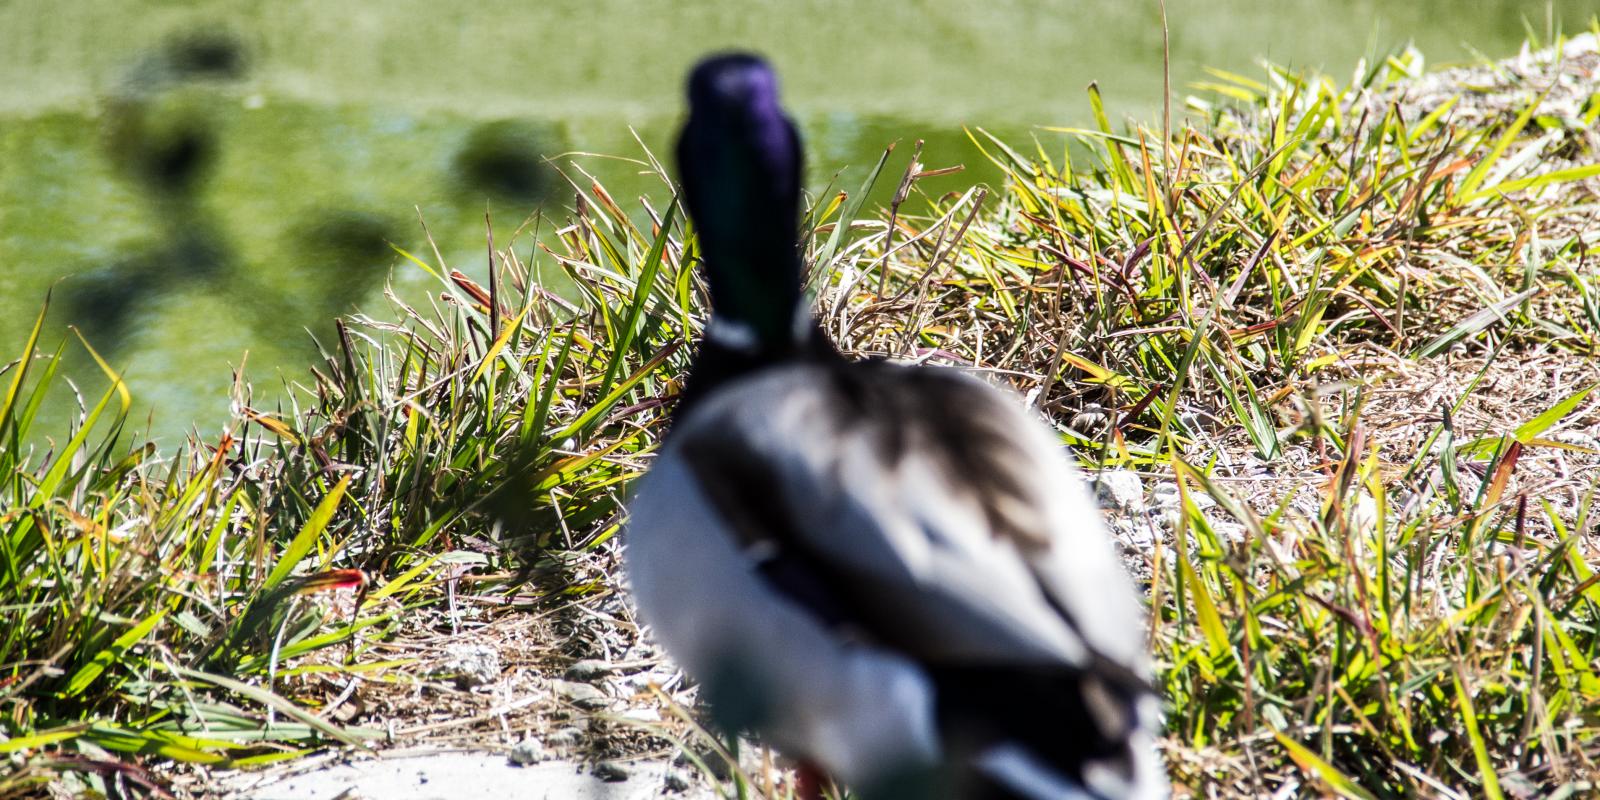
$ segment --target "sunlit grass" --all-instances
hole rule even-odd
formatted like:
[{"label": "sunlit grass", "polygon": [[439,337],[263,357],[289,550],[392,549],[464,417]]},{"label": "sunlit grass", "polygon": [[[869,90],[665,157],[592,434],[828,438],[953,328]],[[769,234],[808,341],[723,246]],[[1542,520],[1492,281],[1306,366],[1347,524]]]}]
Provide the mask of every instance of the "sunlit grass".
[{"label": "sunlit grass", "polygon": [[[907,165],[895,210],[864,210],[860,191],[819,196],[805,223],[807,261],[824,326],[848,351],[975,367],[1025,393],[1092,469],[1133,469],[1176,488],[1177,504],[1136,522],[1156,531],[1140,559],[1153,606],[1152,643],[1170,710],[1166,753],[1178,785],[1209,796],[1254,796],[1292,785],[1351,797],[1591,792],[1600,704],[1600,593],[1591,528],[1597,453],[1555,435],[1576,419],[1593,419],[1592,384],[1570,384],[1494,428],[1468,431],[1455,420],[1468,402],[1533,355],[1584,365],[1600,351],[1600,281],[1582,235],[1550,225],[1591,190],[1600,167],[1544,165],[1535,101],[1474,128],[1452,126],[1448,103],[1413,114],[1385,101],[1419,66],[1412,52],[1365,69],[1353,84],[1273,69],[1261,80],[1219,73],[1208,125],[1161,134],[1102,123],[1062,153],[971,135],[1009,177],[1007,184],[923,199],[916,182],[946,165]],[[341,321],[321,363],[282,409],[255,409],[241,380],[235,422],[224,436],[159,453],[129,432],[127,388],[106,364],[109,387],[87,398],[74,426],[53,438],[33,424],[66,346],[30,340],[5,374],[0,417],[0,499],[2,749],[25,759],[0,790],[16,794],[62,770],[138,786],[159,758],[241,767],[375,735],[318,716],[326,698],[297,684],[297,669],[373,670],[364,646],[395,627],[404,609],[439,601],[443,564],[512,586],[569,550],[608,546],[619,529],[626,484],[645,469],[706,314],[692,234],[674,206],[620,202],[579,174],[577,208],[492,237],[493,279],[479,286],[430,253],[401,253],[400,265],[438,278],[437,305]],[[1452,404],[1398,410],[1416,424],[1403,442],[1389,434],[1398,406],[1377,393],[1392,372],[1446,362],[1468,346],[1481,356]],[[1546,496],[1545,453],[1570,455],[1578,503]],[[1235,481],[1260,473],[1284,478],[1266,492],[1243,493]],[[1593,131],[1594,115],[1560,123]],[[354,603],[333,591],[360,582]]]}]

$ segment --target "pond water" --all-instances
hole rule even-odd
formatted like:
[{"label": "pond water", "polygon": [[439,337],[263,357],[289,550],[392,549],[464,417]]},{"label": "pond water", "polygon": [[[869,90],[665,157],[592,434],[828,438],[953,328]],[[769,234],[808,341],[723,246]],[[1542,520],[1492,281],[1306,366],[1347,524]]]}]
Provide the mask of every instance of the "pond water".
[{"label": "pond water", "polygon": [[[1158,6],[1151,0],[919,0],[894,4],[817,0],[633,0],[484,0],[460,5],[411,0],[381,3],[14,0],[0,5],[0,361],[13,357],[50,292],[50,343],[74,323],[128,377],[142,418],[166,442],[195,427],[210,435],[227,416],[232,366],[246,361],[258,406],[267,406],[310,364],[333,315],[359,308],[383,317],[386,284],[405,298],[426,299],[433,279],[397,259],[387,243],[431,253],[418,220],[424,219],[450,267],[483,272],[485,210],[506,231],[540,207],[560,218],[572,197],[542,160],[600,175],[619,202],[668,194],[633,161],[647,148],[665,157],[681,110],[680,79],[699,54],[732,46],[759,50],[775,61],[810,150],[809,183],[853,187],[889,141],[923,139],[929,167],[966,164],[967,172],[928,186],[931,192],[997,178],[966,139],[962,126],[981,126],[1010,141],[1064,144],[1034,125],[1083,125],[1091,118],[1084,87],[1097,80],[1115,117],[1155,121],[1161,104],[1162,64]],[[1258,75],[1257,60],[1349,74],[1358,62],[1412,41],[1437,63],[1509,55],[1525,38],[1586,27],[1593,1],[1173,0],[1170,5],[1172,72],[1177,104],[1209,66]],[[74,348],[65,371],[89,389],[102,385],[91,362]],[[58,430],[71,409],[66,396],[47,413]]]}]

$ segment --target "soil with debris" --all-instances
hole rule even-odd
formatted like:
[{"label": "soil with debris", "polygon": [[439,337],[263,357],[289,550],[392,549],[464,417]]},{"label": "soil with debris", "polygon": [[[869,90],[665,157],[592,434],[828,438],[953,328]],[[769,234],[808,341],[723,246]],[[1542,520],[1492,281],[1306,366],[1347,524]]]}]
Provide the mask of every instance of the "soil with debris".
[{"label": "soil with debris", "polygon": [[626,601],[611,585],[620,568],[615,550],[565,554],[557,589],[574,592],[571,600],[474,595],[465,575],[452,589],[447,607],[415,611],[400,625],[401,635],[365,643],[360,663],[379,666],[349,674],[312,672],[276,687],[286,695],[320,698],[323,717],[371,736],[364,749],[349,748],[266,768],[225,773],[174,766],[172,789],[177,796],[261,800],[455,797],[468,785],[476,797],[500,791],[519,798],[700,798],[714,796],[695,763],[694,691],[656,648],[642,637]]}]

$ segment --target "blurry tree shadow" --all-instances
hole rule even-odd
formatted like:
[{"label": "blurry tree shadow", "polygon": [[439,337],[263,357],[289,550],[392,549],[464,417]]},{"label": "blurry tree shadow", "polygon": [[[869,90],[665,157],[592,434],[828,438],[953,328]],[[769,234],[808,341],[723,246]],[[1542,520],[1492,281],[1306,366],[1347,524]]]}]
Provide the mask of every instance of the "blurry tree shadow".
[{"label": "blurry tree shadow", "polygon": [[452,161],[451,169],[459,193],[474,201],[482,197],[518,206],[536,206],[548,197],[555,185],[557,175],[546,159],[550,144],[556,137],[546,128],[524,120],[500,120],[479,125],[470,134]]},{"label": "blurry tree shadow", "polygon": [[136,313],[186,283],[221,281],[234,272],[237,260],[228,239],[201,206],[201,192],[215,165],[218,145],[210,124],[191,115],[165,116],[155,110],[160,93],[186,80],[239,77],[246,63],[239,42],[222,34],[179,37],[137,63],[120,89],[106,104],[103,141],[106,155],[118,172],[139,191],[158,221],[159,239],[142,249],[88,269],[65,283],[63,293],[68,316],[92,339],[114,353],[127,338],[129,323]]},{"label": "blurry tree shadow", "polygon": [[[378,213],[347,209],[331,208],[306,214],[288,235],[291,241],[283,250],[288,263],[283,265],[285,282],[293,286],[314,287],[312,294],[300,300],[292,318],[311,323],[319,330],[329,330],[334,317],[350,313],[385,280],[396,255],[391,243],[400,240],[402,225],[396,220]],[[275,295],[290,297],[287,287],[275,287]]]},{"label": "blurry tree shadow", "polygon": [[107,264],[76,275],[66,281],[62,290],[67,316],[97,346],[115,353],[129,336],[129,324],[138,313],[187,282],[212,279],[233,270],[232,256],[225,244],[203,225],[197,226]]},{"label": "blurry tree shadow", "polygon": [[[326,327],[333,316],[347,312],[382,281],[393,254],[387,242],[397,239],[398,226],[391,220],[365,212],[333,209],[312,211],[294,231],[292,244],[272,271],[249,275],[225,229],[204,208],[203,195],[222,149],[212,124],[190,111],[171,111],[161,102],[165,93],[195,82],[233,80],[244,76],[248,60],[240,42],[231,35],[207,32],[179,35],[138,61],[105,105],[103,146],[117,174],[134,187],[156,221],[158,236],[152,243],[107,263],[88,266],[62,287],[69,319],[113,353],[129,338],[131,321],[177,292],[196,287],[227,298],[246,326],[279,342],[304,340],[308,354],[315,347],[299,330],[305,326]],[[315,287],[309,294],[293,288]]]},{"label": "blurry tree shadow", "polygon": [[[390,243],[402,240],[403,225],[391,217],[351,208],[323,207],[306,212],[290,230],[268,269],[247,269],[234,238],[206,207],[205,196],[224,148],[213,120],[175,93],[194,85],[245,78],[251,62],[242,41],[229,33],[207,32],[182,33],[140,57],[104,101],[102,147],[116,174],[136,191],[144,210],[155,219],[155,235],[146,243],[107,261],[85,265],[60,288],[66,313],[94,342],[112,354],[128,343],[137,319],[181,292],[195,290],[223,298],[252,336],[279,343],[304,342],[310,354],[316,347],[301,331],[326,335],[335,316],[349,313],[383,283],[396,257]],[[529,212],[551,194],[558,176],[545,157],[558,138],[550,126],[525,120],[497,120],[472,128],[449,162],[449,178],[462,208],[493,202]]]},{"label": "blurry tree shadow", "polygon": [[185,80],[201,80],[206,79],[235,80],[245,77],[248,65],[247,53],[241,41],[230,33],[210,31],[190,31],[170,39],[160,54],[172,75]]}]

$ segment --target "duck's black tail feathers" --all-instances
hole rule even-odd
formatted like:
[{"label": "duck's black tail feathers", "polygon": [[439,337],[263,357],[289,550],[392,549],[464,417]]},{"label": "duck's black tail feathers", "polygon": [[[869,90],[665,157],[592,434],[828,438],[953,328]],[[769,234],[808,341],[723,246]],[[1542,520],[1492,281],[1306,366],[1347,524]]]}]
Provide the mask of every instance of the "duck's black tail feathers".
[{"label": "duck's black tail feathers", "polygon": [[945,747],[966,767],[952,778],[955,791],[950,795],[965,800],[1041,800],[1066,797],[1106,800],[1160,796],[1160,787],[1151,785],[1150,729],[1156,722],[1157,701],[1149,685],[1131,671],[1111,662],[1084,668],[1041,665],[970,665],[933,667],[928,670],[935,685],[938,719]]}]

